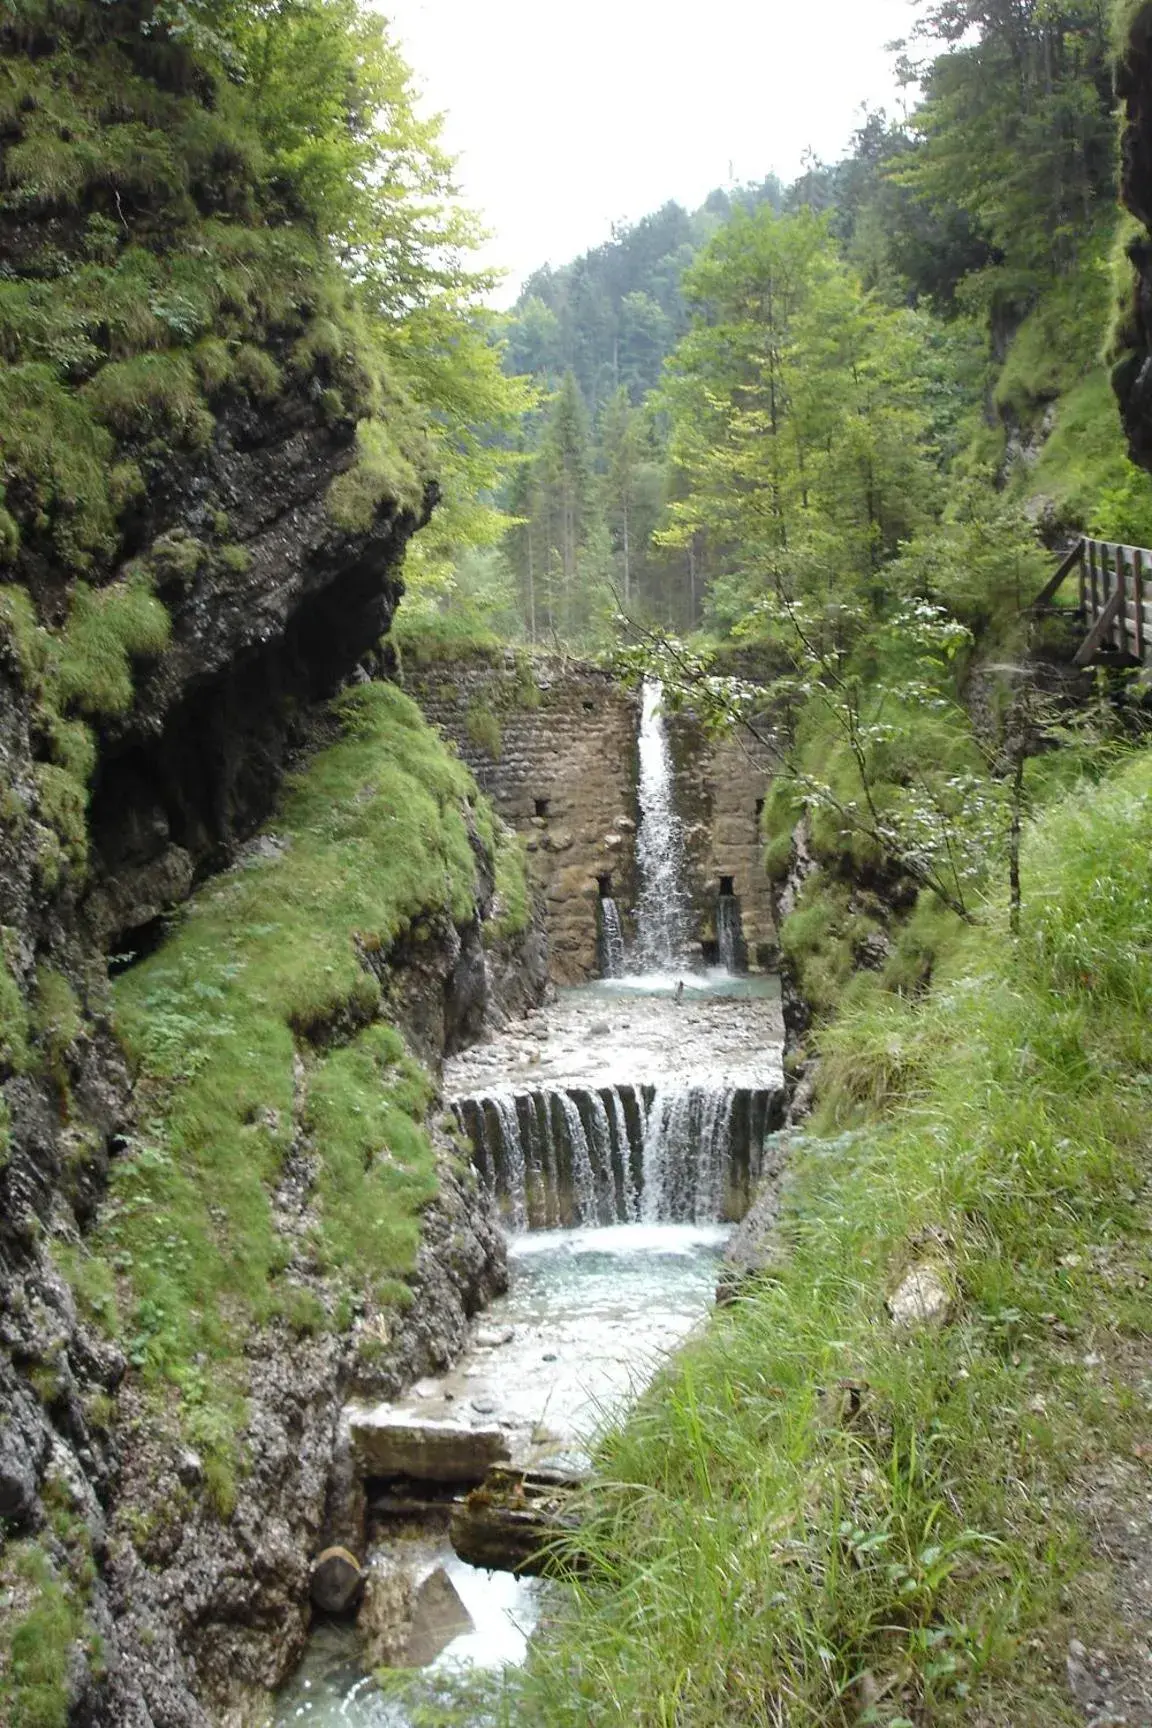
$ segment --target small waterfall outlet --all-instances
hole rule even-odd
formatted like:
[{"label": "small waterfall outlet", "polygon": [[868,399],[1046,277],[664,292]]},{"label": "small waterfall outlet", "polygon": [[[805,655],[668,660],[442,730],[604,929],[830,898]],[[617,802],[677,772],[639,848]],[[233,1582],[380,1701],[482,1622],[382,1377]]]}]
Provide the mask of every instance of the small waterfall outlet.
[{"label": "small waterfall outlet", "polygon": [[497,1195],[508,1223],[516,1230],[641,1222],[709,1224],[739,1218],[746,1211],[760,1174],[764,1137],[781,1122],[782,1094],[776,1089],[689,1084],[682,1087],[620,1086],[501,1090],[456,1099],[452,1106],[461,1129],[472,1141],[478,1168]]},{"label": "small waterfall outlet", "polygon": [[743,970],[745,965],[745,951],[740,914],[739,902],[733,893],[720,892],[716,905],[717,958],[721,967],[726,971],[733,974]]},{"label": "small waterfall outlet", "polygon": [[683,830],[674,802],[674,775],[667,730],[661,706],[662,688],[658,681],[645,679],[642,692],[642,712],[639,739],[639,790],[640,820],[637,838],[637,865],[641,884],[636,913],[636,970],[642,973],[675,971],[686,967],[688,944],[688,898],[685,886],[685,852]]},{"label": "small waterfall outlet", "polygon": [[617,978],[624,976],[626,971],[624,934],[618,907],[614,898],[606,894],[601,896],[599,903],[600,919],[600,956],[602,977]]}]

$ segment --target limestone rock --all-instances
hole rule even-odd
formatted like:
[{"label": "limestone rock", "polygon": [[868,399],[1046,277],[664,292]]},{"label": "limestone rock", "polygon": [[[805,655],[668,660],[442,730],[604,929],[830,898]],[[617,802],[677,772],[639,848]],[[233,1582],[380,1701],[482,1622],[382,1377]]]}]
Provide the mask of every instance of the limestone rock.
[{"label": "limestone rock", "polygon": [[343,1614],[349,1611],[361,1595],[364,1584],[364,1573],[359,1563],[349,1551],[342,1547],[331,1547],[319,1554],[311,1566],[310,1591],[313,1602],[324,1613]]},{"label": "limestone rock", "polygon": [[463,1421],[423,1419],[388,1405],[352,1415],[350,1428],[353,1451],[364,1476],[384,1478],[404,1476],[423,1481],[475,1484],[482,1481],[490,1465],[509,1458],[506,1435],[495,1426],[472,1427]]},{"label": "limestone rock", "polygon": [[888,1299],[887,1305],[893,1324],[903,1328],[923,1326],[936,1328],[946,1324],[952,1313],[953,1297],[948,1283],[939,1268],[926,1261],[907,1272],[896,1290]]},{"label": "limestone rock", "polygon": [[453,1639],[473,1629],[473,1621],[444,1567],[438,1567],[418,1586],[412,1606],[412,1617],[401,1665],[408,1667],[422,1667],[431,1663]]},{"label": "limestone rock", "polygon": [[407,1645],[413,1610],[414,1588],[410,1570],[392,1555],[374,1555],[367,1574],[362,1602],[357,1620],[365,1664],[368,1668],[401,1666]]}]

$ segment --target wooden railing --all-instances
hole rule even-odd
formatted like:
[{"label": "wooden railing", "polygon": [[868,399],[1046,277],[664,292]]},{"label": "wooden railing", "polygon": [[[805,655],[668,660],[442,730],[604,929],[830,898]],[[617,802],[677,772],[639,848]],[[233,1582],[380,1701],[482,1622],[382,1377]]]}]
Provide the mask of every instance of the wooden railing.
[{"label": "wooden railing", "polygon": [[1152,550],[1083,537],[1071,547],[1048,583],[1032,604],[1033,611],[1051,607],[1059,590],[1075,571],[1078,578],[1080,618],[1087,627],[1087,634],[1075,656],[1075,663],[1082,666],[1101,656],[1126,662],[1152,661]]}]

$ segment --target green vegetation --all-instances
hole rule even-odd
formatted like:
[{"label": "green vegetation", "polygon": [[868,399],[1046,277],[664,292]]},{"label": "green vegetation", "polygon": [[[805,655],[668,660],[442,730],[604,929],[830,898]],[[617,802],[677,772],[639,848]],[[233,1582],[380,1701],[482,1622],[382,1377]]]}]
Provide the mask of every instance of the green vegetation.
[{"label": "green vegetation", "polygon": [[[60,581],[79,578],[52,682],[56,707],[93,715],[124,712],[132,702],[131,657],[162,652],[168,624],[149,583],[190,580],[198,568],[183,530],[161,535],[150,563],[116,576],[134,507],[176,456],[200,451],[212,437],[218,414],[246,398],[261,406],[290,391],[355,436],[358,459],[332,486],[333,519],[354,533],[368,528],[380,507],[420,510],[434,476],[443,500],[432,542],[415,560],[413,580],[433,582],[425,566],[496,537],[504,519],[486,502],[505,465],[501,436],[528,400],[504,373],[479,298],[491,279],[466,264],[478,235],[458,203],[436,124],[417,118],[409,74],[378,14],[357,0],[309,0],[268,9],[242,0],[163,0],[144,9],[75,5],[72,0],[21,0],[0,22],[0,127],[6,164],[0,211],[15,242],[0,279],[0,564],[18,581],[52,566]],[[244,549],[223,544],[210,553],[224,576],[244,570]],[[66,251],[51,236],[76,232]]]},{"label": "green vegetation", "polygon": [[[1078,1720],[1062,1671],[1068,1637],[1118,1640],[1102,1582],[1086,1552],[1078,1500],[1104,1453],[1141,1446],[1145,1423],[1138,1379],[1152,1313],[1146,1285],[1145,1092],[1152,984],[1149,872],[1142,862],[1152,841],[1152,769],[1143,754],[1094,789],[1081,788],[1044,818],[1027,842],[1026,865],[1033,886],[1018,946],[1007,942],[1002,901],[985,927],[956,933],[930,995],[910,1003],[880,989],[846,1011],[825,1041],[829,1062],[825,1093],[811,1132],[796,1141],[784,1208],[781,1268],[680,1356],[626,1424],[608,1433],[580,1542],[595,1566],[572,1590],[527,1679],[523,1713],[546,1722],[821,1720],[1052,1723]],[[912,1265],[935,1264],[954,1295],[954,1314],[944,1327],[896,1328],[884,1304]]]},{"label": "green vegetation", "polygon": [[0,1582],[14,1611],[0,1629],[0,1709],[4,1720],[22,1728],[65,1728],[70,1718],[74,1656],[80,1646],[97,1678],[102,1668],[101,1641],[87,1616],[88,1598],[96,1573],[88,1524],[72,1502],[71,1490],[61,1478],[50,1475],[41,1491],[47,1514],[47,1526],[41,1539],[15,1542],[0,1550]]},{"label": "green vegetation", "polygon": [[142,570],[126,580],[95,591],[78,582],[56,669],[56,687],[60,701],[88,715],[124,713],[131,704],[133,689],[131,658],[161,655],[168,643],[171,623],[163,606],[153,595],[146,575]]},{"label": "green vegetation", "polygon": [[482,700],[476,700],[470,705],[465,718],[465,729],[470,740],[495,761],[499,760],[502,748],[502,731],[498,717],[491,707]]},{"label": "green vegetation", "polygon": [[[236,1430],[244,1415],[244,1329],[280,1315],[296,1327],[327,1324],[344,1294],[394,1306],[415,1263],[421,1209],[435,1191],[435,1158],[423,1127],[429,1084],[381,1017],[387,1008],[378,973],[393,943],[423,917],[447,914],[464,923],[473,911],[476,870],[470,832],[496,853],[497,827],[462,764],[450,756],[407,697],[391,686],[371,684],[337,700],[343,736],[292,782],[267,849],[204,888],[165,947],[120,978],[115,989],[119,1023],[138,1081],[140,1128],[129,1151],[115,1161],[99,1227],[72,1269],[87,1309],[122,1330],[133,1366],[166,1402],[178,1391],[180,1423],[205,1453],[215,1496],[226,1508],[233,1492]],[[299,1126],[297,1061],[304,1061],[305,1124],[319,1159],[317,1218],[306,1249],[309,1264],[326,1274],[322,1306],[299,1283],[290,1243],[274,1228],[272,1194]],[[497,857],[513,911],[526,905],[514,855],[502,839]],[[104,1264],[118,1274],[118,1323]]]},{"label": "green vegetation", "polygon": [[1130,362],[1133,222],[1117,215],[1111,20],[1096,0],[1018,7],[991,0],[924,1],[896,69],[921,94],[901,120],[870,113],[839,163],[811,162],[792,186],[766,181],[710,195],[695,213],[671,203],[569,264],[531,276],[504,326],[507,366],[530,375],[542,395],[523,417],[517,459],[499,497],[514,520],[494,555],[460,560],[440,599],[510,636],[603,649],[618,638],[620,610],[642,627],[705,631],[722,639],[771,591],[781,572],[765,552],[787,548],[790,578],[838,587],[847,568],[877,577],[905,541],[944,532],[956,485],[975,483],[987,506],[1003,484],[1027,526],[1146,538],[1152,521],[1152,485],[1129,461],[1108,392],[1105,364]]}]

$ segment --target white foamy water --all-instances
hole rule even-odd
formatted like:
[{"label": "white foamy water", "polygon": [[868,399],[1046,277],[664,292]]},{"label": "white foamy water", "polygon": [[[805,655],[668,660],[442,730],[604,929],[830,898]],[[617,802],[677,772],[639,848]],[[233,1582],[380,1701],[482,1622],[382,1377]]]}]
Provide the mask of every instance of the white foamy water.
[{"label": "white foamy water", "polygon": [[658,681],[645,679],[642,691],[642,713],[639,737],[639,791],[640,821],[637,836],[637,864],[641,888],[636,911],[636,958],[640,973],[686,968],[688,961],[688,900],[685,885],[685,849],[682,825],[675,806],[673,765],[662,707],[662,688]]},{"label": "white foamy water", "polygon": [[[429,1418],[450,1415],[492,1421],[474,1405],[491,1409],[536,1440],[536,1451],[561,1461],[584,1462],[588,1438],[609,1413],[627,1403],[704,1316],[711,1299],[719,1256],[728,1233],[725,1227],[651,1223],[532,1232],[511,1240],[509,1292],[479,1319],[476,1330],[486,1343],[474,1345],[450,1374],[421,1384],[407,1403]],[[478,1571],[459,1560],[445,1543],[428,1542],[427,1565],[443,1564],[473,1620],[473,1629],[454,1640],[429,1668],[411,1677],[408,1702],[384,1694],[363,1668],[354,1625],[319,1627],[299,1673],[279,1701],[274,1728],[306,1723],[321,1728],[410,1728],[414,1704],[446,1708],[468,1700],[466,1720],[476,1728],[495,1718],[473,1694],[478,1670],[493,1672],[521,1661],[539,1615],[540,1582]]]}]

